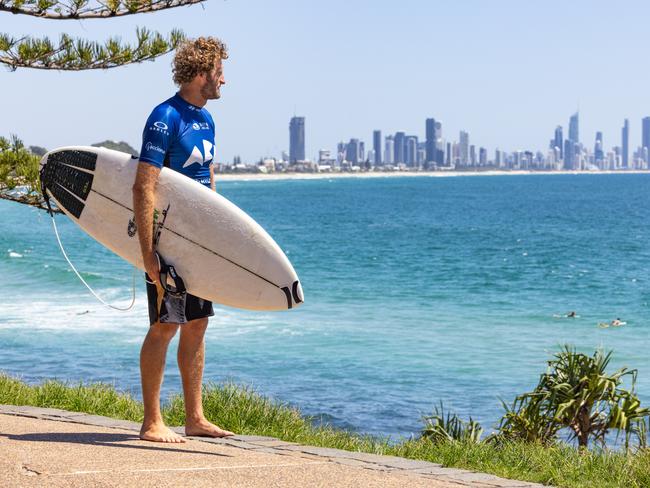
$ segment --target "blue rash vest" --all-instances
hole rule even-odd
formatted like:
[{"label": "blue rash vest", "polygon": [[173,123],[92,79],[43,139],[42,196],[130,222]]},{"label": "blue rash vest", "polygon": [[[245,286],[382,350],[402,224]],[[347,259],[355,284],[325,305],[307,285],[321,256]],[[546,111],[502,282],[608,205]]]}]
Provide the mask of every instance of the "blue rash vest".
[{"label": "blue rash vest", "polygon": [[188,103],[177,92],[173,97],[155,107],[147,120],[143,133],[143,140],[139,160],[161,168],[166,166],[210,187],[210,166],[213,162],[214,158],[215,124],[211,116],[207,110]]}]

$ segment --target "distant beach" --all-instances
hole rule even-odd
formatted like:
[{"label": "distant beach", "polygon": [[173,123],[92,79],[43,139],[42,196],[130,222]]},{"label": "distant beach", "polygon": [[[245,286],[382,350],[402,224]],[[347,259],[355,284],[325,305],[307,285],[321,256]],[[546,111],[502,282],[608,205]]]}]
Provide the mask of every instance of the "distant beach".
[{"label": "distant beach", "polygon": [[216,173],[217,180],[242,181],[271,180],[332,179],[345,178],[378,178],[401,177],[449,177],[472,176],[505,176],[528,175],[594,175],[617,174],[649,174],[650,170],[616,171],[536,171],[520,170],[507,171],[491,170],[489,171],[469,171],[465,172],[459,171],[415,172],[406,171],[374,172],[336,172],[302,173],[294,172],[286,173],[282,172],[272,173]]}]

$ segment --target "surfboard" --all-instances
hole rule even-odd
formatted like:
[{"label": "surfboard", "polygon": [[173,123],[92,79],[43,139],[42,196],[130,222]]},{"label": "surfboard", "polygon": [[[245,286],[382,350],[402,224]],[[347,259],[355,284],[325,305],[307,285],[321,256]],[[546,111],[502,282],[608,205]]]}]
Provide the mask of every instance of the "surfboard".
[{"label": "surfboard", "polygon": [[[293,266],[279,246],[263,228],[235,204],[201,184],[168,168],[162,168],[155,193],[154,235],[158,235],[157,250],[182,278],[189,293],[231,307],[254,310],[284,310],[293,308],[304,302],[302,287]],[[41,161],[41,180],[46,193],[66,215],[97,241],[139,269],[144,269],[134,216],[132,190],[138,164],[137,158],[125,153],[104,148],[80,146],[57,148],[44,155]]]}]

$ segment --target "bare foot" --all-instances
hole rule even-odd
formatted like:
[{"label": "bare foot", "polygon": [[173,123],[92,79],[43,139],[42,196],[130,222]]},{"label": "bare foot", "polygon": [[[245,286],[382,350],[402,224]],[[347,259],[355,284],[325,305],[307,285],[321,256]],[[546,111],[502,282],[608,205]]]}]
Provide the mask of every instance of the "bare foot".
[{"label": "bare foot", "polygon": [[186,423],[185,430],[187,436],[195,436],[214,437],[219,438],[232,436],[236,435],[234,433],[220,428],[205,419],[191,422],[187,421]]},{"label": "bare foot", "polygon": [[145,430],[144,424],[140,432],[140,439],[148,441],[167,443],[183,443],[187,441],[184,438],[161,423],[150,424]]}]

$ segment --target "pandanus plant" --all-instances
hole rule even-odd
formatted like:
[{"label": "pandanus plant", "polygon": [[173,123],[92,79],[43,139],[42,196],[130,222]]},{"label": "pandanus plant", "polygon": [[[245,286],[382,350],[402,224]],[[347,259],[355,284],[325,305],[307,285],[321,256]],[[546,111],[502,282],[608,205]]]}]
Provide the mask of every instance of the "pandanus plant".
[{"label": "pandanus plant", "polygon": [[434,407],[433,415],[424,417],[425,426],[422,432],[422,437],[430,440],[435,444],[451,441],[459,441],[463,442],[476,443],[480,442],[481,436],[483,430],[479,423],[470,418],[467,422],[462,420],[455,414],[448,411],[445,413],[442,402],[439,406]]},{"label": "pandanus plant", "polygon": [[[635,369],[622,368],[612,373],[606,373],[612,353],[598,350],[591,356],[580,353],[570,346],[566,346],[548,362],[548,371],[542,375],[536,388],[531,392],[518,396],[511,406],[504,405],[506,410],[499,427],[500,436],[511,439],[540,442],[546,444],[554,442],[561,429],[567,428],[580,447],[587,448],[590,438],[604,446],[607,434],[613,431],[625,434],[625,448],[629,448],[632,437],[637,439],[639,447],[646,447],[646,420],[650,415],[650,410],[641,406],[639,400],[634,391],[637,373]],[[626,378],[631,382],[630,390],[625,389],[623,383]]]}]

